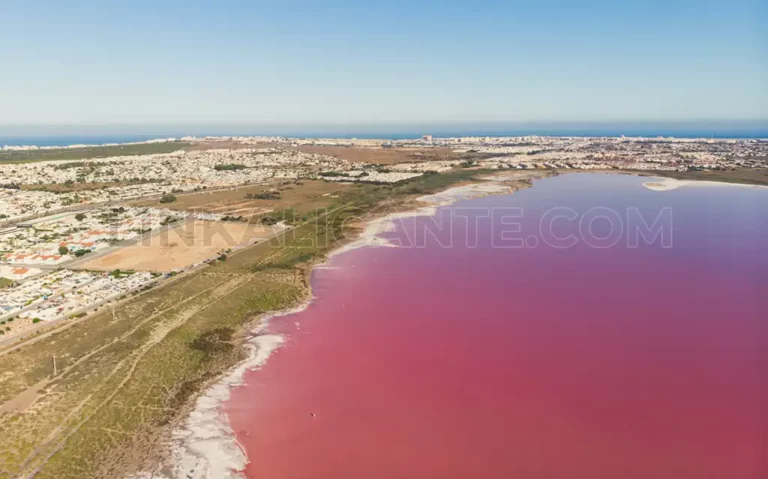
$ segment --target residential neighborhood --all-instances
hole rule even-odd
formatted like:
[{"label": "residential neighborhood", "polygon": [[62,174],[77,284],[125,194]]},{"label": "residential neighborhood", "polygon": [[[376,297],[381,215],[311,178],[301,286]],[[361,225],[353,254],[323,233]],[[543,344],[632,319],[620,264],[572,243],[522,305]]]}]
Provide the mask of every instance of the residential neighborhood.
[{"label": "residential neighborhood", "polygon": [[[257,197],[279,197],[277,191],[243,196],[244,201],[207,209],[173,207],[178,195],[197,195],[258,185],[284,185],[309,180],[342,184],[371,183],[381,185],[402,183],[424,175],[463,169],[519,169],[678,172],[768,167],[768,141],[621,137],[469,137],[441,138],[427,134],[415,139],[359,139],[256,137],[193,137],[157,139],[144,142],[172,145],[181,141],[185,147],[171,152],[80,159],[0,163],[0,332],[5,339],[33,329],[39,324],[73,317],[174,274],[200,267],[227,252],[267,239],[289,227],[268,216],[274,209],[253,205]],[[5,146],[2,151],[53,151],[55,147]],[[200,234],[238,238],[200,242]],[[137,202],[154,200],[168,207],[138,206]],[[62,150],[88,151],[88,145],[73,145]],[[384,158],[396,153],[396,160],[380,162],[369,158]],[[127,264],[132,266],[124,271],[116,268]]]}]

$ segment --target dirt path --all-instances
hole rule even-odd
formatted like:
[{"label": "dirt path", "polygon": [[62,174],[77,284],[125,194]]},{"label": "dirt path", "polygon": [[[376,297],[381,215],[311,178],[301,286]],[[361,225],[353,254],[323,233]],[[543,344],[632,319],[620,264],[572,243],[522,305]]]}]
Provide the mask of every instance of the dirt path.
[{"label": "dirt path", "polygon": [[[232,280],[205,290],[170,308],[166,311],[182,305],[199,296],[213,290],[211,301],[197,307],[190,308],[179,314],[167,322],[160,322],[152,332],[148,341],[132,355],[132,359],[127,358],[119,362],[107,376],[104,380],[106,382],[121,370],[128,360],[131,364],[125,376],[109,395],[91,410],[84,418],[71,428],[67,432],[34,470],[25,477],[33,477],[59,450],[65,446],[68,439],[74,434],[118,394],[125,384],[132,379],[134,371],[145,354],[161,341],[172,331],[183,324],[193,316],[207,307],[214,301],[220,300],[236,291],[250,280],[253,275],[236,275]],[[94,395],[100,393],[101,388],[79,403],[70,413],[51,433],[45,441],[36,447],[23,463],[23,469],[27,467],[36,457],[38,453],[58,438],[67,427],[66,423],[86,406]],[[79,359],[69,367],[57,379],[68,372],[100,351],[125,339],[154,317],[159,316],[160,312],[144,320],[132,330],[114,342],[99,348],[91,352]]]},{"label": "dirt path", "polygon": [[[48,387],[56,387],[56,382],[68,376],[109,348],[124,342],[143,328],[152,325],[149,337],[125,357],[118,360],[105,374],[98,387],[77,403],[46,435],[44,439],[31,450],[21,462],[18,477],[32,477],[42,470],[54,456],[66,446],[68,441],[92,420],[96,414],[110,404],[133,378],[135,372],[146,355],[173,331],[207,308],[237,292],[261,273],[253,270],[277,258],[292,246],[284,244],[270,250],[246,271],[210,272],[211,277],[222,278],[219,282],[177,302],[170,298],[164,300],[152,314],[142,319],[129,330],[108,343],[93,349],[59,372],[57,376],[48,378],[22,392],[1,407],[26,410],[38,399],[38,392]],[[35,342],[63,329],[59,328],[34,338]],[[0,352],[1,355],[31,343],[27,341],[13,348]],[[316,233],[313,229],[297,239],[307,239]],[[199,271],[203,276],[209,272]],[[200,301],[206,295],[211,296]],[[123,431],[111,431],[117,434]],[[336,209],[325,214],[332,214]]]}]

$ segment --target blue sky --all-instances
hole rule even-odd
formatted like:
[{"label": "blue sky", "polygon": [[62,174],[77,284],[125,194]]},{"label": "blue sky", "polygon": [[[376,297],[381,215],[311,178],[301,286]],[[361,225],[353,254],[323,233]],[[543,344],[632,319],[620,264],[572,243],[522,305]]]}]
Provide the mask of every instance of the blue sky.
[{"label": "blue sky", "polygon": [[453,122],[762,119],[768,117],[768,17],[767,1],[528,1],[524,2],[402,1],[309,2],[295,1],[148,2],[62,1],[0,1],[0,124],[315,124]]}]

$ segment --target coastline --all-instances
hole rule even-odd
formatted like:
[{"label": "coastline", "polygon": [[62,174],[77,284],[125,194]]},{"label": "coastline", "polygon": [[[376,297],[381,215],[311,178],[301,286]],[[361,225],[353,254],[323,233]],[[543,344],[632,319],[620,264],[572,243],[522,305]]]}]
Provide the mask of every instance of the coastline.
[{"label": "coastline", "polygon": [[[284,342],[284,336],[268,332],[269,324],[273,319],[298,313],[309,307],[314,298],[309,280],[307,298],[298,305],[253,318],[244,328],[247,332],[244,339],[247,357],[203,388],[170,432],[167,449],[161,456],[161,460],[152,470],[129,476],[132,479],[240,479],[244,477],[240,472],[248,463],[247,455],[237,439],[226,414],[222,409],[223,404],[229,399],[231,390],[243,385],[246,372],[260,368]],[[397,247],[379,235],[395,228],[397,219],[434,215],[440,207],[450,205],[458,201],[474,199],[494,195],[511,194],[518,190],[532,186],[531,179],[543,179],[558,174],[551,172],[546,174],[526,175],[493,175],[482,177],[480,182],[450,187],[440,192],[419,197],[404,210],[388,213],[368,220],[358,234],[321,257],[309,267],[309,274],[316,268],[328,267],[327,263],[331,258],[355,249],[371,247]]]},{"label": "coastline", "polygon": [[[735,327],[730,319],[715,319],[719,297],[714,287],[708,305],[698,304],[697,315],[683,316],[710,276],[719,274],[698,255],[687,259],[686,268],[657,246],[597,251],[588,245],[557,256],[550,248],[528,248],[517,252],[495,250],[486,225],[480,231],[479,251],[467,253],[463,230],[440,229],[456,240],[446,249],[443,234],[421,250],[405,246],[401,249],[361,249],[330,262],[335,271],[318,271],[312,276],[316,300],[306,312],[271,323],[270,329],[286,333],[287,343],[262,369],[246,376],[246,386],[234,391],[224,408],[250,461],[243,473],[248,477],[472,477],[477,470],[494,471],[499,477],[516,473],[542,476],[621,477],[621,470],[643,470],[644,477],[665,477],[671,465],[682,477],[699,477],[714,469],[718,477],[753,477],[752,447],[759,447],[759,406],[751,400],[759,390],[759,370],[748,360],[754,354],[713,355],[711,338],[718,337],[718,345],[742,344],[737,351],[754,351],[754,309],[747,310]],[[668,205],[679,215],[676,249],[716,254],[710,245],[699,241],[711,226],[691,212],[707,211],[740,228],[720,228],[718,236],[729,240],[733,230],[742,232],[734,244],[756,255],[742,263],[745,278],[760,264],[759,235],[748,235],[760,214],[726,214],[744,201],[767,190],[686,188],[662,198],[642,187],[644,179],[611,175],[574,175],[536,184],[536,188],[520,194],[465,202],[441,210],[437,214],[449,216],[452,210],[475,207],[530,207],[534,226],[540,213],[563,204],[586,212],[592,204],[609,204],[618,210],[636,205],[643,213]],[[627,314],[628,321],[614,314],[632,301],[634,287],[664,276],[659,299],[671,306],[664,315],[655,314],[654,305],[639,306]],[[408,245],[407,233],[433,223],[432,217],[405,220],[397,232],[384,235],[397,244]],[[582,424],[584,410],[592,417],[612,411],[609,419],[619,426],[593,431],[573,426]],[[716,439],[702,438],[695,426],[711,419],[724,426]],[[685,332],[697,327],[697,318],[708,318],[719,325],[693,340]],[[659,360],[683,380],[670,390],[671,376],[647,375]],[[671,463],[661,457],[680,443],[691,446],[699,459],[681,454]],[[679,419],[675,411],[702,396],[705,407]],[[704,383],[688,384],[684,379],[701,366],[713,373]],[[730,290],[747,302],[755,296],[735,277]],[[732,249],[722,248],[716,264],[731,265]],[[563,293],[552,306],[542,307],[549,290]],[[680,328],[670,327],[673,308],[683,313]],[[651,422],[635,412],[646,407],[655,412]],[[688,301],[681,301],[676,285],[686,283]],[[621,432],[632,434],[633,441],[614,441]],[[680,361],[680,347],[696,362]],[[601,287],[590,289],[589,278],[597,278]],[[554,258],[555,280],[546,265]],[[553,392],[566,402],[550,402]],[[595,258],[616,259],[618,266]],[[466,390],[493,394],[466,395]],[[577,193],[596,196],[577,200]],[[553,387],[539,387],[539,378]],[[563,355],[552,362],[553,350]],[[750,444],[749,449],[726,444]],[[569,437],[565,444],[551,439]]]},{"label": "coastline", "polygon": [[[152,470],[128,476],[132,479],[193,479],[244,478],[241,472],[250,461],[237,439],[227,416],[222,407],[229,398],[232,390],[243,385],[245,372],[262,367],[274,351],[280,348],[286,338],[269,332],[269,326],[272,320],[304,311],[314,300],[311,281],[307,281],[307,295],[301,303],[285,309],[273,311],[251,318],[241,329],[246,357],[233,365],[221,375],[204,384],[195,397],[163,434],[167,439],[162,450],[157,453],[158,461],[151,463]],[[306,271],[308,276],[316,269],[329,268],[328,261],[334,257],[359,248],[398,247],[380,235],[396,228],[398,219],[434,215],[441,206],[447,206],[462,200],[476,199],[486,196],[510,194],[533,185],[531,180],[542,179],[567,173],[552,170],[531,175],[520,172],[501,172],[478,176],[476,182],[451,186],[440,192],[424,195],[400,205],[397,210],[367,219],[358,232],[309,264]],[[721,182],[703,182],[718,186],[755,186]],[[691,179],[689,183],[703,183]]]},{"label": "coastline", "polygon": [[[147,139],[132,141],[106,141],[99,143],[80,143],[72,142],[66,143],[68,141],[85,138],[92,139],[94,137],[64,137],[71,139],[64,142],[67,144],[52,144],[51,141],[39,141],[39,136],[31,138],[38,138],[36,142],[21,144],[24,138],[4,137],[0,138],[0,151],[24,151],[47,150],[55,150],[78,149],[117,146],[124,146],[150,144],[174,142],[180,141],[177,138],[154,135],[137,135],[143,137]],[[110,138],[108,135],[104,138]],[[58,138],[54,136],[49,138]],[[13,140],[8,143],[8,140]]]},{"label": "coastline", "polygon": [[[169,464],[165,464],[170,478],[236,478],[241,476],[236,471],[241,470],[247,463],[247,456],[237,440],[227,417],[220,407],[229,399],[231,390],[242,385],[245,373],[250,370],[257,369],[265,363],[271,354],[283,344],[284,340],[282,336],[266,332],[270,319],[299,312],[307,308],[311,302],[311,299],[297,307],[260,318],[258,326],[252,330],[244,345],[248,350],[248,357],[228,371],[196,399],[182,426],[173,430]],[[146,477],[167,477],[161,472],[148,476],[138,475],[137,478]]]},{"label": "coastline", "polygon": [[396,247],[391,242],[379,235],[396,229],[396,220],[414,217],[433,216],[439,207],[446,206],[462,200],[474,199],[489,195],[510,194],[521,188],[495,182],[505,180],[493,179],[485,179],[486,183],[474,183],[466,185],[455,186],[438,193],[422,196],[416,199],[417,204],[405,210],[391,213],[367,221],[363,229],[354,240],[333,250],[327,254],[328,258],[362,247]]},{"label": "coastline", "polygon": [[669,191],[684,187],[692,186],[703,187],[725,187],[732,186],[752,188],[768,188],[768,186],[764,185],[732,182],[723,182],[700,180],[684,180],[667,177],[653,177],[654,181],[643,182],[643,186],[648,189],[654,191]]},{"label": "coastline", "polygon": [[230,125],[226,128],[214,125],[157,125],[152,129],[138,128],[134,125],[0,125],[0,150],[6,145],[13,148],[64,149],[73,147],[138,144],[187,137],[212,138],[258,136],[282,138],[408,140],[420,139],[426,131],[436,136],[457,137],[514,137],[527,136],[593,138],[616,137],[655,139],[659,137],[703,141],[751,140],[768,141],[768,128],[764,121],[744,120],[721,122],[707,120],[695,122],[675,121],[652,125],[645,121],[599,122],[586,121],[580,122],[434,122],[426,124],[394,123],[369,124],[365,125],[349,124],[332,127],[310,124],[293,126],[283,125],[253,124]]}]

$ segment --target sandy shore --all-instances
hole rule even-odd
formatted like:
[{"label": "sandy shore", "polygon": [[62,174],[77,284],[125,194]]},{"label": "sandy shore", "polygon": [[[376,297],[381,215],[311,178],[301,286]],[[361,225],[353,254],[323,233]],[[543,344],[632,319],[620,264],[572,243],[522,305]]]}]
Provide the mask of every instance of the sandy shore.
[{"label": "sandy shore", "polygon": [[[248,459],[239,443],[221,406],[229,399],[231,389],[241,386],[246,372],[262,367],[274,351],[284,343],[284,337],[269,333],[268,327],[271,319],[296,313],[306,309],[312,301],[311,295],[307,302],[295,308],[275,313],[261,318],[258,326],[252,331],[248,340],[249,356],[247,360],[235,366],[222,378],[198,397],[191,411],[180,427],[172,432],[169,458],[166,463],[157,465],[156,470],[132,476],[131,479],[226,479],[244,477],[238,472],[246,466]],[[399,219],[434,215],[438,208],[460,201],[494,195],[511,194],[523,186],[501,183],[512,178],[487,178],[485,182],[453,187],[436,194],[418,197],[416,206],[409,210],[391,213],[369,220],[356,239],[330,252],[328,258],[359,248],[368,247],[397,247],[382,237],[381,233],[395,230]],[[323,262],[313,267],[320,268],[328,266]]]},{"label": "sandy shore", "polygon": [[[282,345],[284,338],[278,335],[264,333],[269,323],[269,318],[264,318],[258,328],[252,331],[252,337],[247,341],[247,346],[250,350],[249,358],[229,371],[221,380],[202,394],[197,400],[193,409],[181,428],[173,431],[173,442],[169,475],[173,478],[204,479],[241,477],[237,472],[247,465],[247,457],[237,441],[228,419],[221,409],[221,405],[229,399],[231,389],[242,385],[244,376],[247,371],[257,369],[262,366],[273,352]],[[284,315],[298,312],[307,306],[280,313]],[[150,477],[164,477],[157,474]]]},{"label": "sandy shore", "polygon": [[273,352],[283,344],[284,338],[279,335],[267,333],[267,329],[272,318],[301,312],[310,304],[311,300],[297,307],[260,318],[258,326],[251,331],[245,346],[249,349],[248,359],[236,365],[214,384],[200,395],[182,425],[173,431],[168,459],[154,470],[130,476],[131,479],[232,479],[243,477],[237,472],[247,465],[247,457],[238,442],[226,415],[221,409],[222,404],[228,400],[232,389],[241,386],[246,372],[257,369],[264,365]]},{"label": "sandy shore", "polygon": [[379,236],[383,233],[395,230],[399,220],[408,218],[434,215],[440,206],[446,206],[458,201],[478,198],[491,195],[510,194],[518,189],[512,186],[493,182],[489,178],[488,183],[478,183],[454,187],[439,193],[419,197],[416,203],[426,205],[403,211],[390,213],[368,221],[357,239],[331,252],[328,256],[331,257],[355,249],[363,247],[396,247],[393,243]]},{"label": "sandy shore", "polygon": [[768,186],[747,184],[743,183],[735,183],[708,181],[692,180],[681,180],[670,178],[655,177],[653,181],[643,183],[643,186],[653,191],[669,191],[684,187],[733,187],[760,188],[768,188]]}]

